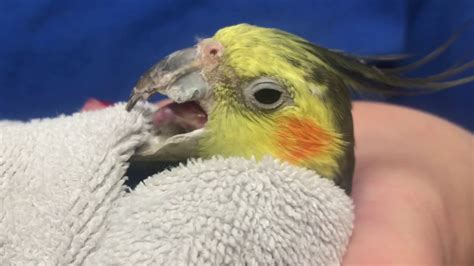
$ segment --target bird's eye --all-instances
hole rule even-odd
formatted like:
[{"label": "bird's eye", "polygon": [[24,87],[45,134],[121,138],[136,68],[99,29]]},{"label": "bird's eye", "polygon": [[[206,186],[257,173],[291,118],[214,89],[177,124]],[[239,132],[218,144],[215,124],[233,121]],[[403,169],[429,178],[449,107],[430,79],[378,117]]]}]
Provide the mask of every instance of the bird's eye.
[{"label": "bird's eye", "polygon": [[274,110],[286,103],[290,100],[287,91],[277,82],[271,79],[267,78],[261,78],[254,81],[247,86],[244,90],[244,94],[247,103],[251,105],[251,107],[261,110]]},{"label": "bird's eye", "polygon": [[255,100],[262,104],[269,105],[273,104],[277,102],[281,99],[282,93],[281,91],[270,88],[262,88],[262,89],[255,91],[253,97],[254,95]]}]

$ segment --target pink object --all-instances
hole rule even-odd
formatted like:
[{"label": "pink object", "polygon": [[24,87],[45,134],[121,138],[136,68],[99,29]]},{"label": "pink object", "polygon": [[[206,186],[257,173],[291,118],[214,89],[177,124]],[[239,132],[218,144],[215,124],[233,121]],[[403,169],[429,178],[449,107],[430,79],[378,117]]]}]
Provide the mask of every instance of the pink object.
[{"label": "pink object", "polygon": [[158,126],[158,125],[171,124],[177,125],[185,129],[191,130],[199,128],[202,128],[207,121],[207,116],[203,109],[195,102],[187,102],[179,104],[168,99],[162,101],[158,103],[158,107],[160,108],[157,112],[154,117],[154,124]]},{"label": "pink object", "polygon": [[106,101],[99,100],[94,98],[89,98],[85,103],[82,108],[81,111],[90,111],[99,110],[107,107],[111,105],[113,105],[112,104]]}]

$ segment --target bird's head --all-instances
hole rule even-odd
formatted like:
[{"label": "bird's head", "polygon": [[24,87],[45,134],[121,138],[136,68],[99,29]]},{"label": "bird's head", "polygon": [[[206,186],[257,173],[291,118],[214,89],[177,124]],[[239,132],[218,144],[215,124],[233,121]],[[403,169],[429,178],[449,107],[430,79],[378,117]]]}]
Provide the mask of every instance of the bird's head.
[{"label": "bird's head", "polygon": [[353,163],[353,136],[350,100],[348,93],[342,82],[333,75],[322,60],[314,53],[312,44],[296,36],[278,30],[257,27],[244,24],[225,28],[217,32],[212,39],[202,40],[198,45],[206,56],[213,57],[214,52],[219,62],[215,68],[205,74],[212,92],[212,106],[209,113],[209,120],[206,126],[207,134],[201,141],[201,155],[207,156],[217,154],[228,156],[260,157],[268,155],[287,161],[291,163],[316,170],[319,174],[332,178],[338,178],[346,170],[352,171]]},{"label": "bird's head", "polygon": [[[397,88],[416,84],[398,76],[373,67],[360,57],[351,56],[316,46],[297,36],[278,30],[241,24],[219,30],[212,38],[199,40],[194,47],[173,53],[160,62],[143,75],[137,84],[127,107],[129,110],[139,100],[143,100],[156,93],[167,95],[174,103],[161,109],[164,124],[158,125],[160,139],[145,154],[161,160],[180,159],[191,157],[208,157],[214,155],[252,157],[259,158],[269,155],[294,164],[312,169],[324,176],[332,179],[348,190],[354,166],[354,142],[349,87],[373,88],[388,92]],[[198,117],[202,123],[189,122]]]}]

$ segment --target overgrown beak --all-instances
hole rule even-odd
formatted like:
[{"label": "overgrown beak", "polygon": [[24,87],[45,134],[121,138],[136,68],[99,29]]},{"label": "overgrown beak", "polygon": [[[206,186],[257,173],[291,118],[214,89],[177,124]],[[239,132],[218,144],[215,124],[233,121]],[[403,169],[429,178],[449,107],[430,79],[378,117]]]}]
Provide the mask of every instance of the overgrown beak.
[{"label": "overgrown beak", "polygon": [[154,94],[159,93],[167,96],[177,103],[181,103],[185,102],[194,101],[204,98],[208,93],[208,86],[201,73],[201,65],[197,47],[193,47],[175,52],[166,57],[155,65],[142,75],[133,90],[126,107],[129,112],[139,100],[145,101]]},{"label": "overgrown beak", "polygon": [[135,157],[140,159],[156,161],[184,160],[191,157],[197,157],[199,150],[198,145],[205,132],[205,125],[208,119],[208,113],[212,108],[212,96],[211,87],[206,80],[204,75],[216,69],[224,52],[224,47],[218,42],[210,38],[201,40],[194,47],[174,52],[159,62],[142,75],[134,88],[126,107],[129,112],[139,100],[144,101],[158,92],[169,97],[172,101],[168,104],[159,108],[154,117],[155,131],[154,137],[137,151]]},{"label": "overgrown beak", "polygon": [[207,121],[207,113],[201,108],[201,103],[209,99],[209,90],[207,82],[203,78],[201,60],[199,56],[198,46],[175,52],[166,57],[155,65],[142,75],[134,88],[126,107],[129,112],[139,100],[144,101],[156,93],[161,93],[171,99],[166,105],[160,107],[154,116],[155,132],[153,137],[135,153],[134,159],[141,161],[171,161],[182,160],[198,156],[198,144],[204,132],[203,126]]}]

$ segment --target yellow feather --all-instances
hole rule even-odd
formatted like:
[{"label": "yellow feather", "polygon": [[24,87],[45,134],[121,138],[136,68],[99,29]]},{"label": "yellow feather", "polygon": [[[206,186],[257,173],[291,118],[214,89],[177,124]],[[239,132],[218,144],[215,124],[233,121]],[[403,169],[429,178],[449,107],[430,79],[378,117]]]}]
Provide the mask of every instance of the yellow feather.
[{"label": "yellow feather", "polygon": [[[246,106],[239,96],[238,89],[224,83],[217,83],[214,88],[214,99],[215,105],[206,127],[208,134],[200,143],[202,157],[217,154],[232,156],[254,157],[258,159],[266,155],[270,155],[278,158],[285,159],[285,149],[277,141],[276,133],[279,126],[278,121],[280,117],[289,117],[304,118],[314,122],[331,137],[331,143],[315,158],[310,158],[298,162],[299,165],[317,170],[321,174],[331,178],[338,170],[338,161],[343,154],[344,148],[347,144],[335,122],[334,111],[337,107],[330,101],[324,101],[323,97],[329,88],[324,85],[313,82],[308,82],[308,71],[317,65],[321,68],[325,68],[325,63],[305,47],[303,39],[277,30],[261,28],[245,24],[220,29],[213,38],[225,46],[222,69],[230,79],[237,79],[241,82],[249,81],[258,77],[268,77],[276,79],[286,86],[294,102],[294,106],[288,106],[268,114],[257,114]],[[287,59],[290,58],[298,63],[298,68]]]}]

